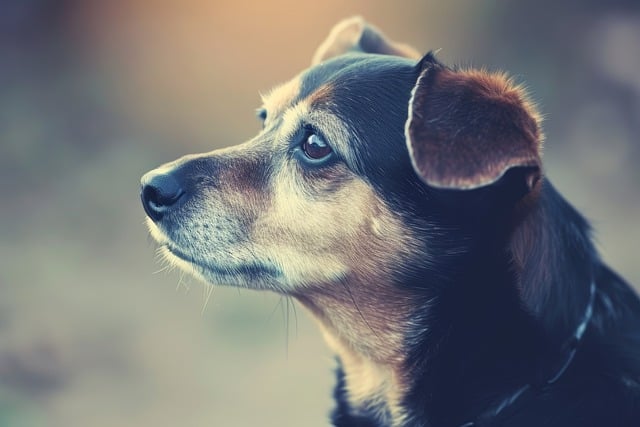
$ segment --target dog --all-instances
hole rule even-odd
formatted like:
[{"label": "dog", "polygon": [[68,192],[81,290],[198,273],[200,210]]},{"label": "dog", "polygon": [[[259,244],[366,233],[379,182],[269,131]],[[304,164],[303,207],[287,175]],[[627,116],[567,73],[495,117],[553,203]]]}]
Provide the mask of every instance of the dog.
[{"label": "dog", "polygon": [[358,16],[339,23],[314,54],[311,67],[267,95],[257,114],[264,128],[254,139],[233,147],[178,159],[142,176],[141,196],[150,231],[167,260],[209,283],[267,290],[293,297],[310,311],[338,360],[333,425],[339,427],[640,426],[640,301],[631,287],[601,261],[592,243],[588,223],[556,190],[543,173],[540,154],[543,138],[539,114],[523,88],[503,73],[445,66],[432,52],[422,56],[412,47],[392,41]]}]

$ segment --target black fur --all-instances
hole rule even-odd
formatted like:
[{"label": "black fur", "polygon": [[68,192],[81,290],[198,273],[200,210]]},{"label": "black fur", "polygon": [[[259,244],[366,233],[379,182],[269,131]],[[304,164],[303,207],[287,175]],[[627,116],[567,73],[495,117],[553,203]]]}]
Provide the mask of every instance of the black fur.
[{"label": "black fur", "polygon": [[[412,379],[402,405],[406,413],[406,426],[456,427],[472,421],[478,426],[640,426],[640,302],[632,289],[602,263],[591,242],[589,225],[545,179],[534,202],[521,202],[527,191],[515,169],[491,187],[471,191],[437,190],[424,186],[411,167],[403,132],[407,114],[407,103],[420,66],[404,59],[374,55],[350,54],[311,70],[304,78],[304,93],[309,93],[322,84],[332,85],[332,112],[353,130],[349,157],[357,160],[350,166],[369,181],[389,204],[404,212],[404,218],[434,255],[419,265],[404,266],[394,285],[410,289],[416,304],[411,329],[405,338],[406,367]],[[382,426],[373,416],[353,416],[345,394],[345,377],[339,368],[333,421],[335,426]],[[546,384],[570,358],[570,340],[588,305],[592,280],[597,287],[593,317],[567,369],[553,384]],[[496,415],[490,415],[497,406],[525,384],[527,389]],[[514,265],[515,257],[524,257],[523,265]]]}]

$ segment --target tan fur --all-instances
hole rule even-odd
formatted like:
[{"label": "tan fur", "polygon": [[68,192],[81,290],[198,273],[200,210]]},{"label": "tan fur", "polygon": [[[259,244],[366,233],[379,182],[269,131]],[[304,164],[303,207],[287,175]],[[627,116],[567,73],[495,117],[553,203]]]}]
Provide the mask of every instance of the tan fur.
[{"label": "tan fur", "polygon": [[264,106],[268,112],[267,117],[267,121],[272,117],[278,117],[285,109],[291,105],[296,96],[298,96],[301,82],[299,78],[295,78],[274,88],[266,95],[261,96]]},{"label": "tan fur", "polygon": [[400,406],[400,400],[406,390],[401,373],[401,366],[381,363],[371,360],[352,349],[350,345],[346,343],[326,328],[325,324],[320,319],[319,323],[327,345],[340,357],[341,365],[346,377],[346,383],[348,398],[353,407],[377,411],[379,419],[385,419],[388,424],[394,426],[403,416],[403,412]]},{"label": "tan fur", "polygon": [[[399,405],[407,380],[400,377],[405,355],[397,351],[403,347],[404,330],[413,302],[392,283],[399,266],[405,264],[422,250],[409,234],[401,217],[391,211],[376,195],[371,187],[342,164],[325,168],[309,177],[292,173],[293,164],[281,164],[269,190],[272,202],[253,228],[251,240],[280,265],[288,281],[286,288],[311,311],[321,325],[326,341],[339,356],[348,381],[348,396],[353,406],[375,408],[390,417],[389,421],[402,418]],[[312,115],[329,133],[329,139],[334,145],[347,144],[349,133],[338,120],[318,111],[331,103],[332,86],[325,85],[283,112],[280,133],[286,135],[304,119]],[[338,188],[326,189],[340,183]]]},{"label": "tan fur", "polygon": [[[347,378],[348,396],[354,408],[369,407],[391,414],[392,419],[400,416],[399,401],[404,392],[406,379],[401,377],[406,356],[398,350],[403,349],[404,328],[407,324],[414,302],[392,283],[401,262],[407,262],[418,253],[417,245],[408,234],[402,220],[391,212],[363,182],[355,181],[344,186],[344,202],[320,213],[321,218],[327,215],[337,221],[344,220],[350,223],[332,224],[324,230],[308,227],[309,223],[301,222],[299,230],[293,234],[295,242],[330,242],[329,251],[338,257],[343,268],[344,275],[337,281],[315,284],[296,290],[294,294],[314,315],[321,325],[326,341],[339,356]],[[311,238],[305,234],[314,229],[317,237]],[[343,230],[352,230],[348,235]]]}]

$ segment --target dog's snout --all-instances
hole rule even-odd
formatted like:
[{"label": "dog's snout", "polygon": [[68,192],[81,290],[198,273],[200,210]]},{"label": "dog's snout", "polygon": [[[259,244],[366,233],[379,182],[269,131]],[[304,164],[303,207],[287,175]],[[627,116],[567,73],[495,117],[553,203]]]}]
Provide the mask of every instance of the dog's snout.
[{"label": "dog's snout", "polygon": [[177,179],[172,174],[152,171],[144,175],[141,180],[141,200],[146,213],[152,220],[157,221],[161,220],[164,215],[169,212],[177,206],[179,201],[185,193]]}]

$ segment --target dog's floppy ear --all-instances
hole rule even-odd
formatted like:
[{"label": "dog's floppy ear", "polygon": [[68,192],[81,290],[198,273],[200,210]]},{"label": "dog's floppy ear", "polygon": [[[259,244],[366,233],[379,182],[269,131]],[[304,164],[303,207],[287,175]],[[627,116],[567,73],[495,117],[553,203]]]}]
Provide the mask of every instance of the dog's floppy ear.
[{"label": "dog's floppy ear", "polygon": [[487,186],[496,182],[511,170],[521,169],[529,191],[541,177],[541,161],[540,156],[542,135],[540,130],[538,114],[522,89],[503,74],[476,70],[453,70],[440,64],[430,52],[419,63],[420,72],[409,103],[409,114],[405,129],[406,140],[415,171],[426,184],[434,188],[468,190]]},{"label": "dog's floppy ear", "polygon": [[326,40],[322,43],[313,56],[312,65],[316,65],[326,60],[352,51],[359,52],[393,55],[416,59],[420,59],[420,54],[410,46],[389,40],[380,30],[369,24],[361,16],[354,16],[340,22],[334,26]]}]

